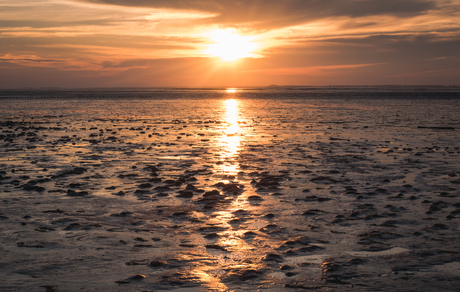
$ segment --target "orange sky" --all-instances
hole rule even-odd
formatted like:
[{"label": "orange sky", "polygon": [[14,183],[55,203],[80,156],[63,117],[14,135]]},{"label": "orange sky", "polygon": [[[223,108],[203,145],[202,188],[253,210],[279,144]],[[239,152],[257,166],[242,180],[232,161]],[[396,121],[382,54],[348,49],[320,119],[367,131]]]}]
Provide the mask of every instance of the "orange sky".
[{"label": "orange sky", "polygon": [[[135,0],[0,0],[0,88],[33,87],[133,87],[179,86],[191,87],[214,86],[315,85],[367,85],[390,84],[427,85],[460,85],[460,0],[273,0]],[[222,50],[226,50],[227,58],[223,57]]]}]

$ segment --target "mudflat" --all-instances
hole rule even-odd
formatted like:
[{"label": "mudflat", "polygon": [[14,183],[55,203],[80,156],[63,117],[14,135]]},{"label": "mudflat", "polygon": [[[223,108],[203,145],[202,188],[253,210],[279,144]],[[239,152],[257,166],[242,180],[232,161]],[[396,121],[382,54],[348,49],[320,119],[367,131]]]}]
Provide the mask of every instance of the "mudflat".
[{"label": "mudflat", "polygon": [[460,99],[425,98],[389,96],[352,98],[330,95],[325,98],[289,98],[289,92],[283,94],[204,92],[194,92],[159,98],[6,99],[1,101],[0,140],[0,291],[457,291],[460,284],[459,220],[460,216]]}]

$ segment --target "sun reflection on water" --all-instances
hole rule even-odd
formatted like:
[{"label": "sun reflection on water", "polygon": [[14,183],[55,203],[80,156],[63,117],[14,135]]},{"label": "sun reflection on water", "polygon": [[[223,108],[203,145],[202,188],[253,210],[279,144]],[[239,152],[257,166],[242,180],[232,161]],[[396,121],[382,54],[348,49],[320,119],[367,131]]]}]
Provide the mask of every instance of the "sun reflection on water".
[{"label": "sun reflection on water", "polygon": [[231,291],[227,285],[233,281],[246,281],[245,271],[257,271],[263,268],[263,264],[256,259],[261,258],[260,247],[256,247],[253,241],[257,234],[253,232],[259,229],[250,225],[247,221],[258,207],[248,203],[246,191],[252,192],[243,185],[238,174],[240,170],[239,157],[242,150],[242,142],[248,131],[246,117],[242,116],[243,103],[229,94],[230,98],[223,100],[221,104],[222,120],[219,136],[217,140],[217,160],[215,164],[216,173],[219,177],[218,181],[228,185],[242,185],[242,191],[232,194],[228,193],[225,208],[215,209],[206,221],[206,226],[218,229],[214,235],[206,238],[205,249],[202,254],[202,258],[196,266],[190,272],[190,277],[197,277],[208,291]]},{"label": "sun reflection on water", "polygon": [[223,106],[225,110],[224,120],[225,118],[223,133],[219,140],[220,144],[221,154],[221,162],[220,164],[222,173],[229,175],[236,175],[239,168],[237,160],[241,144],[241,137],[240,128],[238,123],[239,115],[239,110],[238,108],[239,104],[238,100],[234,99],[228,99],[224,101]]},{"label": "sun reflection on water", "polygon": [[[213,213],[212,226],[220,226],[226,230],[218,232],[218,239],[208,244],[220,248],[217,250],[212,248],[210,249],[206,248],[205,260],[200,261],[200,264],[196,265],[191,273],[202,281],[203,286],[214,291],[233,291],[226,284],[226,277],[234,273],[244,273],[244,271],[254,271],[263,269],[263,264],[254,259],[261,257],[256,254],[260,251],[260,246],[255,246],[252,238],[247,238],[247,233],[254,230],[245,223],[244,215],[240,212],[247,212],[248,214],[254,211],[255,206],[249,206],[242,200],[235,198],[227,208]],[[235,224],[234,220],[242,219],[240,223]],[[244,274],[241,274],[241,278],[245,278]]]}]

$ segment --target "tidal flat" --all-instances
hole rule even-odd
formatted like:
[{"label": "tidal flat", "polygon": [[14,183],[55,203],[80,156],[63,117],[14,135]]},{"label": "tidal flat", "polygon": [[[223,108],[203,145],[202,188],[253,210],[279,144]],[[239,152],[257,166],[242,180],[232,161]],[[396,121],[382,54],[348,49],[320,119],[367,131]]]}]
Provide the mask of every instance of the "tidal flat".
[{"label": "tidal flat", "polygon": [[127,92],[110,99],[111,92],[66,92],[57,97],[51,93],[1,99],[0,107],[0,291],[457,291],[460,284],[460,133],[460,93],[435,93],[347,90],[314,92],[272,89],[264,91],[210,90],[183,90],[147,93]]}]

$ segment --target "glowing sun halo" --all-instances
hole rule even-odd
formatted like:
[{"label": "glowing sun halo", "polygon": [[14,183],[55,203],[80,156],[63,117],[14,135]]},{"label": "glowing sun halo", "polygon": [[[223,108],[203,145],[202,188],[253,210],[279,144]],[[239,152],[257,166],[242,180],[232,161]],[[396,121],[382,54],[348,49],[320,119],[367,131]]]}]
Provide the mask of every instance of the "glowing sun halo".
[{"label": "glowing sun halo", "polygon": [[234,61],[241,58],[254,57],[253,53],[257,47],[255,43],[252,42],[251,38],[246,36],[242,36],[236,33],[231,30],[216,30],[211,32],[209,37],[212,42],[208,47],[205,53],[215,57],[219,57],[225,61]]}]

